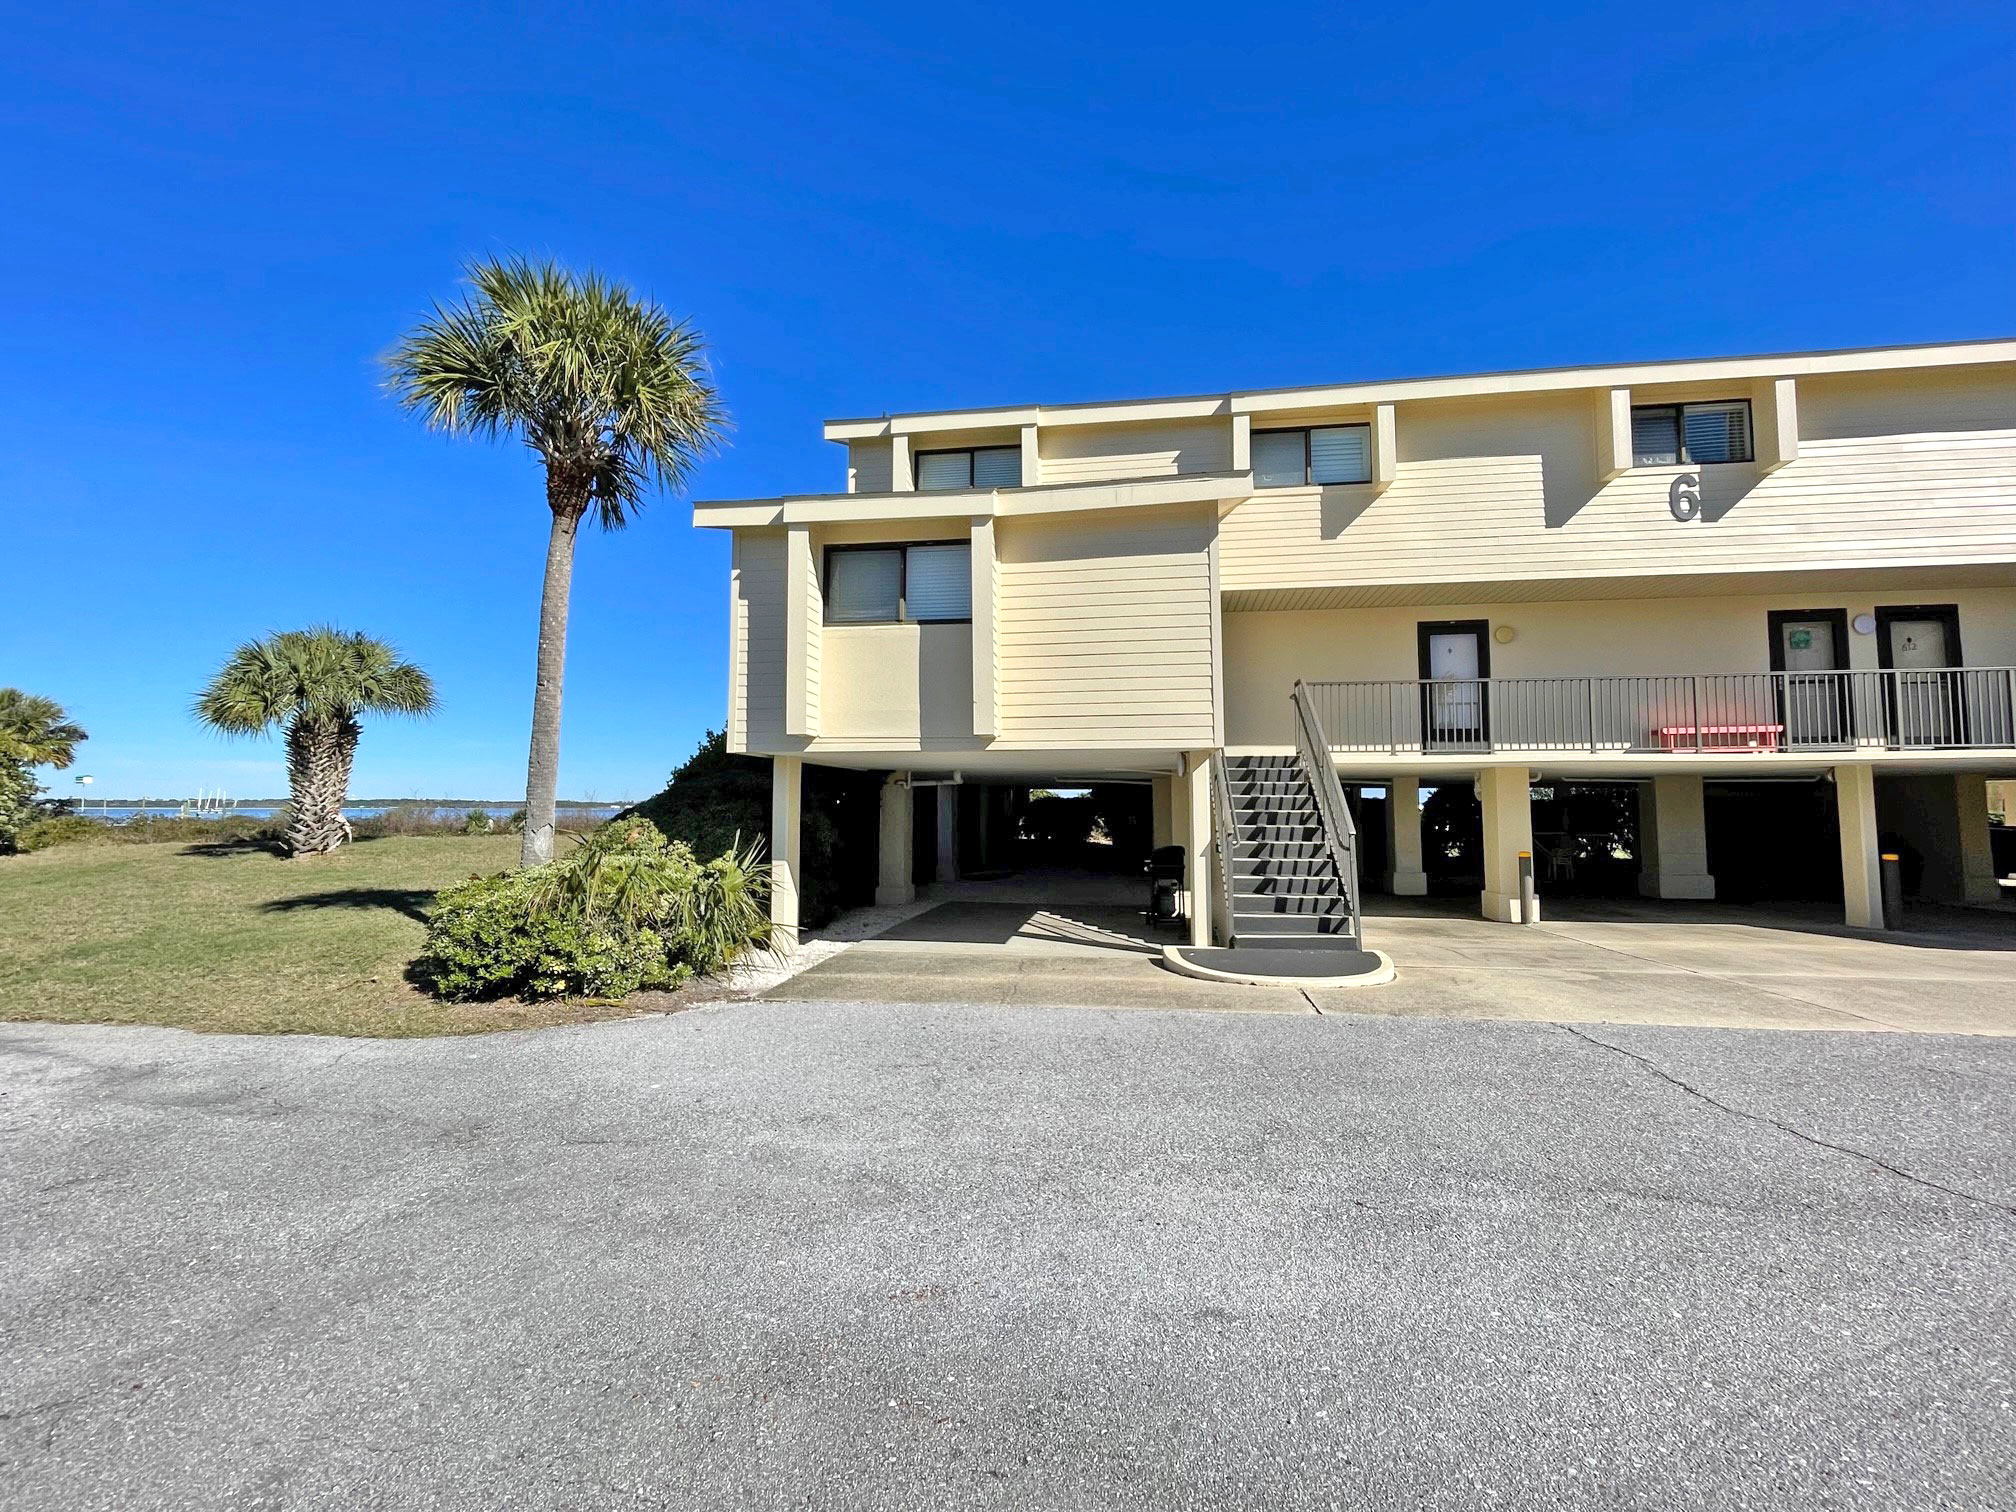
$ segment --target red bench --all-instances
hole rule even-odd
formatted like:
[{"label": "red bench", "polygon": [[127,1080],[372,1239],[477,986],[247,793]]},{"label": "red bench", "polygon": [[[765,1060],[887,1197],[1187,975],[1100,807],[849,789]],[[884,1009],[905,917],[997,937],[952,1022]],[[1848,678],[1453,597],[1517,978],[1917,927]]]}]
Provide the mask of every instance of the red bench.
[{"label": "red bench", "polygon": [[1783,730],[1781,724],[1732,724],[1704,726],[1664,726],[1658,732],[1662,746],[1666,751],[1695,750],[1738,750],[1777,751]]}]

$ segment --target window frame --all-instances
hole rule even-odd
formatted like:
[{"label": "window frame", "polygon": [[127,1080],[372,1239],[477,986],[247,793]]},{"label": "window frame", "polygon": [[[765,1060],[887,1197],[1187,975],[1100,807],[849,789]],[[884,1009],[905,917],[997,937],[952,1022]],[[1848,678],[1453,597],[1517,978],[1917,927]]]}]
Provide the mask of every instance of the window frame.
[{"label": "window frame", "polygon": [[[922,474],[922,464],[925,458],[956,455],[963,455],[967,458],[965,490],[973,490],[976,486],[973,481],[976,455],[982,452],[1006,452],[1016,454],[1018,487],[1023,486],[1021,480],[1021,447],[1019,442],[987,445],[920,450],[913,453],[912,468],[913,492],[947,492],[960,491],[958,487],[946,489],[927,489],[915,485]],[[914,544],[941,544],[920,542]]]},{"label": "window frame", "polygon": [[[1262,484],[1256,478],[1254,487],[1271,489],[1295,487],[1347,487],[1364,486],[1370,483],[1372,468],[1370,422],[1339,422],[1331,424],[1255,429],[1250,432],[1249,446],[1261,436],[1299,434],[1302,438],[1302,480],[1298,483],[1280,484],[1276,483]],[[1356,429],[1367,432],[1365,440],[1366,476],[1358,479],[1320,483],[1313,480],[1313,433],[1315,429],[1334,430]]]},{"label": "window frame", "polygon": [[[1756,458],[1753,400],[1740,395],[1727,398],[1684,401],[1661,401],[1630,405],[1633,437],[1633,467],[1690,467],[1753,464]],[[1745,415],[1744,429],[1747,452],[1745,456],[1703,461],[1690,458],[1687,453],[1685,424],[1686,412],[1691,408],[1741,405]],[[1637,418],[1642,411],[1669,410],[1673,418],[1676,462],[1637,462],[1635,438]]]},{"label": "window frame", "polygon": [[[833,544],[824,547],[821,568],[821,627],[848,628],[861,626],[972,624],[970,584],[971,562],[971,537]],[[892,618],[832,620],[829,611],[834,560],[840,554],[876,551],[898,553],[899,563],[896,616]],[[912,547],[965,547],[968,553],[969,595],[968,613],[964,617],[917,619],[908,614],[909,551]]]}]

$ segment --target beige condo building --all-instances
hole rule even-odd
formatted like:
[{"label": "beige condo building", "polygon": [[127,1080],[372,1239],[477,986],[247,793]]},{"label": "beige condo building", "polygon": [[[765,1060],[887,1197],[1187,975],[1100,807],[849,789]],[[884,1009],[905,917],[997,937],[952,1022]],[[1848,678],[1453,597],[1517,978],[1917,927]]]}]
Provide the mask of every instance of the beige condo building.
[{"label": "beige condo building", "polygon": [[1420,894],[1433,882],[1441,851],[1424,855],[1423,792],[1461,788],[1475,796],[1474,884],[1486,918],[1521,918],[1520,855],[1551,855],[1534,803],[1560,784],[1616,785],[1636,793],[1636,890],[1645,897],[1702,900],[1739,890],[1730,856],[1760,815],[1820,813],[1784,842],[1826,873],[1850,926],[1879,927],[1883,848],[1909,847],[1920,897],[1964,904],[1997,898],[1986,785],[2016,776],[2016,341],[1676,361],[831,421],[824,435],[845,450],[845,491],[696,504],[696,524],[731,531],[729,748],[774,758],[774,919],[795,932],[803,763],[885,771],[880,896],[905,899],[915,886],[918,824],[938,815],[937,874],[958,870],[956,810],[997,788],[1139,783],[1158,841],[1184,847],[1193,942],[1258,937],[1287,902],[1228,861],[1249,851],[1227,775],[1252,777],[1261,758],[1316,758],[1318,834],[1358,888]]}]

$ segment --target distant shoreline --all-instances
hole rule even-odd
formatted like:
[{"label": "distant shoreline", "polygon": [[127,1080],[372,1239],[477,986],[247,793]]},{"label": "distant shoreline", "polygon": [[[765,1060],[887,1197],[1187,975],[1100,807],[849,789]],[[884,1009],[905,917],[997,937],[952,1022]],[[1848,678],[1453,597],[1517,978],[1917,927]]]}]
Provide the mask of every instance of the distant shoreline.
[{"label": "distant shoreline", "polygon": [[[345,797],[344,806],[380,808],[407,806],[501,809],[509,812],[524,806],[523,798],[485,800],[454,797],[434,798],[381,798]],[[101,797],[95,794],[74,793],[56,795],[82,805],[120,807],[174,807],[195,800],[166,796],[128,797]],[[556,800],[556,807],[563,809],[619,809],[631,806],[637,800],[562,800]],[[285,805],[289,800],[283,797],[224,798],[223,802],[230,808],[271,808]]]}]

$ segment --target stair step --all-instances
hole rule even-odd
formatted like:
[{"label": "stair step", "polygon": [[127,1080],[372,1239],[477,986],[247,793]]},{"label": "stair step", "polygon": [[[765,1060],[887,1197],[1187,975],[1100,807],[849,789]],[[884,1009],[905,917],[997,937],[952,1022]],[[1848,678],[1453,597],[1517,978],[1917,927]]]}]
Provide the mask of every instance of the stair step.
[{"label": "stair step", "polygon": [[1341,886],[1332,868],[1325,862],[1305,863],[1298,860],[1276,865],[1257,865],[1241,866],[1235,862],[1233,876],[1236,890],[1284,892]]},{"label": "stair step", "polygon": [[1235,910],[1233,917],[1233,932],[1240,937],[1257,936],[1290,936],[1333,935],[1350,931],[1348,914],[1241,913]]},{"label": "stair step", "polygon": [[1251,861],[1313,862],[1328,864],[1328,848],[1319,841],[1287,841],[1240,837],[1234,841],[1234,862]]},{"label": "stair step", "polygon": [[1326,871],[1322,874],[1299,876],[1255,876],[1234,878],[1234,895],[1266,899],[1316,897],[1342,897],[1343,889],[1336,879]]},{"label": "stair step", "polygon": [[1244,894],[1234,894],[1233,915],[1235,920],[1265,917],[1317,920],[1334,918],[1349,912],[1340,896],[1321,897],[1313,896],[1270,898]]}]

